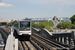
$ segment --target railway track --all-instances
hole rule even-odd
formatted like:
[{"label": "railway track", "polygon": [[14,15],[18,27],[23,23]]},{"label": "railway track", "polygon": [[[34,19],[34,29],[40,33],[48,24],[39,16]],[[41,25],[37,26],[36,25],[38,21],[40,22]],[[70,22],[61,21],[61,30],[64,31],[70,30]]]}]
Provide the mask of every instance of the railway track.
[{"label": "railway track", "polygon": [[34,34],[31,36],[31,40],[33,40],[36,44],[37,42],[37,46],[38,45],[44,50],[44,49],[47,50],[67,50],[71,48],[66,47],[55,42],[47,39],[36,34]]},{"label": "railway track", "polygon": [[2,28],[0,28],[0,32],[2,33],[2,37],[4,40],[5,45],[6,43],[6,41],[9,34],[9,32]]},{"label": "railway track", "polygon": [[6,29],[2,28],[0,28],[0,32],[4,41],[5,47],[4,45],[3,50],[5,50],[6,43],[9,33]]},{"label": "railway track", "polygon": [[[31,42],[33,41],[20,41],[23,48],[23,50],[39,50],[37,49],[42,50],[37,47],[39,46],[35,46],[36,44],[35,45]],[[21,48],[21,50],[22,50],[22,49]]]}]

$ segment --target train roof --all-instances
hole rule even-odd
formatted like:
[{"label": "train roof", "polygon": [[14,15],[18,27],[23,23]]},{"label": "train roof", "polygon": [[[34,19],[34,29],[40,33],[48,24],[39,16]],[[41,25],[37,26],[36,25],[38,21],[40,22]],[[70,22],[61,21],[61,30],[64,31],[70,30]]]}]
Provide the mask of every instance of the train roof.
[{"label": "train roof", "polygon": [[18,20],[21,21],[31,21],[31,19],[21,19],[23,20]]}]

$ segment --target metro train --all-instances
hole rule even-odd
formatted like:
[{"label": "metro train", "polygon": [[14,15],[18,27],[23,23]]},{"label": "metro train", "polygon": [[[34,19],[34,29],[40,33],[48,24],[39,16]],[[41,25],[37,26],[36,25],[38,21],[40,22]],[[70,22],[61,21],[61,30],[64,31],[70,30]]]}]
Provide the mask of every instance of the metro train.
[{"label": "metro train", "polygon": [[25,37],[23,36],[30,37],[31,35],[31,21],[29,20],[21,20],[19,21],[17,22],[19,23],[14,24],[14,30],[17,32],[18,36]]}]

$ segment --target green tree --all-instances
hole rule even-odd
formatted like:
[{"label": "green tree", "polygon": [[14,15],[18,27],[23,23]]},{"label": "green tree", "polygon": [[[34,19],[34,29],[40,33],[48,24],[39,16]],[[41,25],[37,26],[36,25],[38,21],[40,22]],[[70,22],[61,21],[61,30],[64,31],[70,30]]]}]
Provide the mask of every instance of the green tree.
[{"label": "green tree", "polygon": [[75,29],[75,25],[73,23],[72,28],[73,29]]},{"label": "green tree", "polygon": [[35,27],[35,24],[33,23],[31,23],[32,27]]},{"label": "green tree", "polygon": [[66,27],[66,24],[64,23],[63,22],[61,28],[62,26],[65,30]]},{"label": "green tree", "polygon": [[42,24],[40,24],[39,27],[41,29],[46,27]]},{"label": "green tree", "polygon": [[62,26],[62,24],[60,23],[56,26],[59,28],[63,27]]},{"label": "green tree", "polygon": [[14,24],[18,22],[16,19],[14,22],[13,20]]},{"label": "green tree", "polygon": [[74,23],[75,25],[75,15],[74,15],[70,18],[73,25]]},{"label": "green tree", "polygon": [[75,25],[75,22],[74,23]]},{"label": "green tree", "polygon": [[71,24],[67,22],[61,22],[63,23],[59,23],[57,26],[57,28],[61,28],[65,29],[66,28],[71,29],[72,28],[72,24]]},{"label": "green tree", "polygon": [[32,23],[32,27],[40,29],[45,28],[45,25],[41,24],[36,24]]}]

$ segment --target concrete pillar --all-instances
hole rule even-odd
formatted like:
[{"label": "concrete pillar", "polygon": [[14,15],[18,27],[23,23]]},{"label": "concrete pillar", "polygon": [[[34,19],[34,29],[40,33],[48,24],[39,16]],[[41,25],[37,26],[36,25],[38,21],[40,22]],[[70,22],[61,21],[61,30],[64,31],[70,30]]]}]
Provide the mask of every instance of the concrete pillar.
[{"label": "concrete pillar", "polygon": [[[72,31],[71,36],[71,37],[74,41],[74,46],[75,44],[75,31]],[[75,49],[75,46],[74,47]]]},{"label": "concrete pillar", "polygon": [[68,45],[69,45],[69,41],[67,36],[66,39],[65,44]]},{"label": "concrete pillar", "polygon": [[61,39],[59,36],[59,43]]},{"label": "concrete pillar", "polygon": [[71,36],[72,39],[75,40],[75,31],[72,31]]},{"label": "concrete pillar", "polygon": [[62,37],[62,42],[64,45],[64,37]]}]

